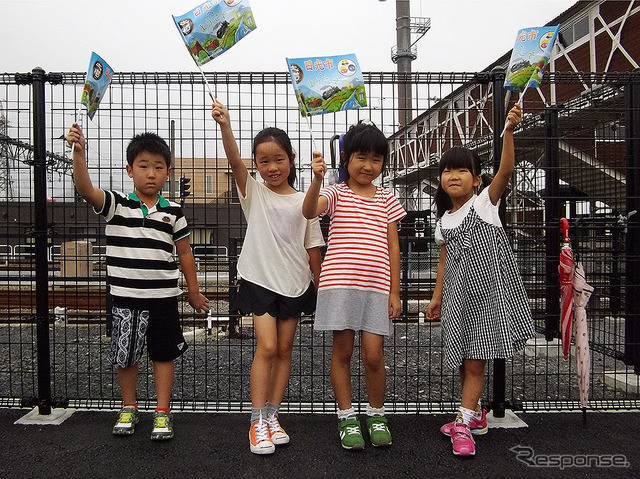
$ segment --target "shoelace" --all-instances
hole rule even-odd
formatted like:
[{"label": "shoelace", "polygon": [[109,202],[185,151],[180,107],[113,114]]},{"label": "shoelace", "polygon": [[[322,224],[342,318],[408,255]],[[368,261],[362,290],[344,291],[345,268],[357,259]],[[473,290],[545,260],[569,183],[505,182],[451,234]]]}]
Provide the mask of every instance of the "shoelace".
[{"label": "shoelace", "polygon": [[130,412],[121,412],[120,414],[119,423],[130,423],[132,422],[134,413]]},{"label": "shoelace", "polygon": [[347,426],[346,429],[346,434],[349,435],[354,434],[358,435],[361,434],[359,426]]},{"label": "shoelace", "polygon": [[272,434],[278,432],[284,432],[276,416],[268,416],[267,419],[268,426]]},{"label": "shoelace", "polygon": [[373,431],[379,431],[386,432],[386,425],[383,423],[375,423],[375,422],[371,424],[371,427]]},{"label": "shoelace", "polygon": [[256,442],[259,442],[269,440],[269,431],[267,423],[261,419],[254,424]]},{"label": "shoelace", "polygon": [[164,416],[159,416],[155,418],[155,428],[167,428],[167,426],[168,418]]}]

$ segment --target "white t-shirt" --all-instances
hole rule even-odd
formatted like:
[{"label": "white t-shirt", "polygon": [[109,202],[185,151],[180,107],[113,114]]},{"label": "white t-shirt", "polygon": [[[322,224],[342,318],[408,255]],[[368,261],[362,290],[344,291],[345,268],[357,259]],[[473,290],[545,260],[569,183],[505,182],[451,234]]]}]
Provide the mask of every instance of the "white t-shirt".
[{"label": "white t-shirt", "polygon": [[455,228],[461,224],[468,214],[472,205],[480,218],[484,221],[495,226],[503,227],[499,217],[499,208],[500,201],[495,205],[492,204],[489,196],[489,188],[485,187],[478,196],[474,195],[459,209],[453,213],[445,212],[440,221],[437,223],[434,236],[436,243],[441,247],[445,242],[440,229],[451,229]]},{"label": "white t-shirt", "polygon": [[318,218],[307,220],[302,214],[302,205],[305,195],[301,191],[285,195],[277,194],[249,175],[247,180],[245,197],[239,192],[240,202],[247,221],[247,229],[238,263],[238,273],[241,278],[282,295],[290,297],[298,297],[306,291],[313,277],[310,267],[307,249],[323,246],[324,242]]}]

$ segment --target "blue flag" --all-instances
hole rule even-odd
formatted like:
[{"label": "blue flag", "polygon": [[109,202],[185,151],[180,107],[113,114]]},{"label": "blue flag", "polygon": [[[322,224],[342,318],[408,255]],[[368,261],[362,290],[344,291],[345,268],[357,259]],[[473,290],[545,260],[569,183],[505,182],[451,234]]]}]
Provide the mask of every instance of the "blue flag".
[{"label": "blue flag", "polygon": [[187,13],[178,17],[172,16],[175,23],[190,54],[199,67],[228,50],[245,36],[256,28],[254,18],[248,0],[213,0],[204,2]]},{"label": "blue flag", "polygon": [[286,58],[293,85],[302,116],[308,116],[359,108],[367,105],[362,71],[354,54],[345,55],[297,58]]},{"label": "blue flag", "polygon": [[511,91],[522,92],[528,87],[536,88],[542,79],[544,70],[549,61],[554,43],[561,25],[555,26],[525,28],[518,32],[510,60],[504,84],[504,88]]},{"label": "blue flag", "polygon": [[114,72],[110,66],[96,53],[92,52],[84,86],[80,101],[87,109],[88,119],[92,119],[98,108],[99,104],[105,93],[111,81]]}]

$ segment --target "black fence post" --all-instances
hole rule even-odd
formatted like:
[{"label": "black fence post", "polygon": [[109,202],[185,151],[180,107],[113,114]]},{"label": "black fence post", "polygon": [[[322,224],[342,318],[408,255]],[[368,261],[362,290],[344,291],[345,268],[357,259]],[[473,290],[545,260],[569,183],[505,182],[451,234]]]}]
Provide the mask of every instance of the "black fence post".
[{"label": "black fence post", "polygon": [[40,415],[51,415],[51,391],[49,319],[48,274],[48,235],[46,177],[46,169],[47,165],[46,150],[45,82],[59,83],[63,77],[59,74],[47,75],[41,67],[35,67],[30,74],[16,74],[15,78],[16,84],[31,84],[33,95],[33,116],[32,120],[33,136],[33,147],[34,225],[33,232],[35,252],[36,326],[38,394],[38,410]]},{"label": "black fence post", "polygon": [[558,126],[558,111],[556,107],[552,106],[546,108],[544,113],[545,131],[545,159],[543,168],[545,175],[544,201],[545,205],[545,340],[550,341],[559,336],[559,318],[560,314],[558,266],[560,250],[559,225],[560,200],[559,189],[559,149]]},{"label": "black fence post", "polygon": [[[497,67],[490,72],[493,92],[492,113],[493,135],[492,141],[493,149],[493,169],[495,174],[498,171],[502,152],[502,132],[504,127],[505,117],[505,94],[503,86],[504,85],[505,73],[504,69]],[[493,398],[491,407],[494,417],[501,418],[505,416],[505,410],[508,406],[506,400],[506,366],[505,359],[497,358],[493,362]],[[499,215],[503,225],[505,224],[506,208],[505,195],[503,195],[500,206]]]},{"label": "black fence post", "polygon": [[235,237],[230,239],[230,245],[228,258],[229,260],[229,277],[228,282],[229,302],[229,321],[228,332],[229,338],[236,339],[241,338],[240,327],[240,316],[238,313],[231,310],[236,298],[238,287],[238,279],[237,268],[239,249],[240,238]]},{"label": "black fence post", "polygon": [[636,69],[633,74],[631,80],[625,87],[625,94],[626,126],[625,130],[626,152],[626,210],[627,220],[626,224],[625,261],[626,265],[625,284],[625,349],[624,360],[627,365],[633,365],[636,374],[640,374],[640,300],[637,293],[640,282],[640,192],[640,137],[640,70]]}]

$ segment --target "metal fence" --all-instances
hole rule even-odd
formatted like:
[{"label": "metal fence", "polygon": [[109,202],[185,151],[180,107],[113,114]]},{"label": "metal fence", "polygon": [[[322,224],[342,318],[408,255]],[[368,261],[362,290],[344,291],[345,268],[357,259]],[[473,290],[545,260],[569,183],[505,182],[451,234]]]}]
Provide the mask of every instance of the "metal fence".
[{"label": "metal fence", "polygon": [[[640,345],[638,220],[640,159],[640,82],[634,74],[555,74],[547,75],[541,89],[525,97],[523,126],[516,132],[516,169],[505,202],[504,220],[529,296],[538,338],[512,359],[489,362],[484,400],[497,410],[507,407],[530,410],[579,408],[574,358],[564,360],[558,345],[559,293],[557,268],[560,245],[558,218],[569,217],[573,233],[572,244],[595,292],[587,308],[592,354],[590,408],[638,408],[639,402]],[[27,75],[0,74],[0,406],[33,405],[111,408],[120,404],[116,373],[107,360],[109,325],[104,259],[104,224],[74,192],[69,154],[63,139],[77,112],[84,73],[47,74],[36,69]],[[437,161],[441,152],[456,144],[476,148],[490,173],[499,157],[501,125],[507,102],[499,73],[365,74],[368,108],[312,117],[308,122],[300,116],[287,73],[207,73],[215,95],[228,105],[240,151],[250,165],[251,139],[265,126],[276,126],[288,131],[297,153],[298,189],[304,190],[311,180],[309,163],[314,146],[329,154],[330,139],[361,119],[372,119],[388,137],[394,154],[381,182],[395,192],[410,213],[401,224],[403,313],[384,345],[387,371],[387,407],[394,411],[447,411],[455,409],[461,395],[456,372],[443,368],[440,324],[426,322],[423,315],[434,285],[439,252],[433,240],[434,218],[429,197],[437,183]],[[165,195],[176,200],[181,175],[191,179],[191,195],[184,200],[201,289],[212,301],[212,315],[193,314],[186,301],[181,301],[182,324],[190,347],[177,362],[173,402],[174,409],[236,411],[250,408],[249,373],[255,345],[250,319],[229,314],[229,297],[235,293],[235,266],[245,225],[215,122],[210,117],[211,100],[201,76],[181,73],[117,73],[94,120],[84,122],[90,175],[99,188],[130,190],[123,153],[130,137],[143,131],[154,131],[169,141],[176,161]],[[331,334],[315,331],[311,317],[304,317],[295,339],[291,379],[282,405],[290,411],[333,411],[335,407],[329,374]],[[152,369],[146,359],[141,365],[138,392],[140,405],[152,404],[154,396]],[[352,368],[355,403],[366,403],[364,376],[356,347]],[[398,111],[398,84],[411,94],[410,111]]]}]

